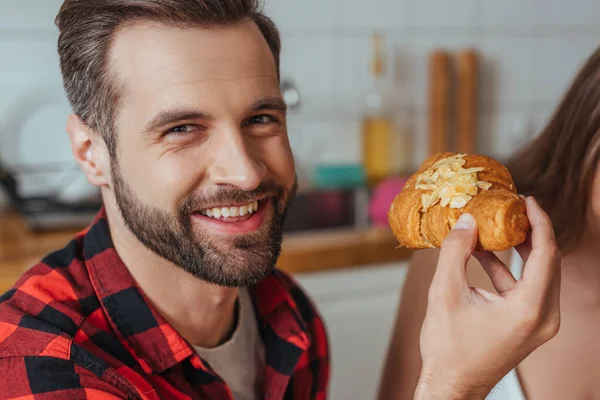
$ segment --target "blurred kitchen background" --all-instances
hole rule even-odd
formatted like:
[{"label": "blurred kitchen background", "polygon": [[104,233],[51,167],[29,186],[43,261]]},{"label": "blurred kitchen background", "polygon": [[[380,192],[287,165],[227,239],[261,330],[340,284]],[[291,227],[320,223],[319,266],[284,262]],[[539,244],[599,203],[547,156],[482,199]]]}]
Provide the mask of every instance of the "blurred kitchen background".
[{"label": "blurred kitchen background", "polygon": [[[373,399],[405,269],[406,254],[381,258],[364,256],[375,252],[377,237],[369,229],[378,224],[384,230],[387,207],[404,180],[434,149],[469,150],[505,160],[511,153],[542,129],[581,62],[600,44],[600,1],[592,0],[267,0],[266,8],[280,28],[283,39],[282,69],[283,90],[290,105],[289,132],[304,193],[291,213],[287,228],[306,240],[334,228],[364,232],[358,239],[347,233],[318,241],[339,247],[346,243],[368,243],[354,256],[319,256],[321,263],[331,262],[332,268],[315,268],[296,274],[318,304],[326,320],[333,347],[333,376],[331,392],[333,399]],[[26,217],[21,233],[5,228],[0,238],[14,246],[26,246],[17,237],[31,237],[36,229],[54,229],[80,225],[95,209],[96,190],[90,188],[72,160],[68,138],[63,128],[70,108],[63,95],[56,47],[57,33],[53,21],[62,0],[0,0],[0,164],[6,172],[0,174],[6,187],[14,189],[12,197],[0,192],[0,204],[16,206]],[[17,255],[0,250],[0,268],[15,264]],[[393,251],[393,242],[387,235],[383,247]],[[304,258],[284,256],[282,263]],[[8,216],[0,224],[7,226]]]},{"label": "blurred kitchen background", "polygon": [[[266,8],[277,23],[283,35],[282,77],[291,87],[287,98],[295,105],[289,117],[289,133],[304,188],[310,182],[323,186],[352,184],[361,178],[363,157],[366,113],[374,78],[373,57],[380,54],[382,62],[382,85],[389,95],[384,104],[394,123],[393,134],[386,140],[369,144],[379,151],[386,146],[392,149],[390,166],[375,166],[384,173],[405,175],[419,165],[430,151],[432,124],[439,124],[431,113],[433,78],[432,51],[442,50],[448,53],[450,91],[446,112],[453,116],[468,106],[457,100],[463,92],[457,78],[461,52],[472,48],[476,53],[473,81],[476,89],[474,141],[475,151],[503,159],[542,127],[580,63],[600,42],[600,3],[595,0],[574,0],[567,3],[557,0],[418,0],[266,0]],[[18,176],[20,192],[23,196],[55,194],[64,200],[79,200],[97,192],[90,188],[73,162],[64,128],[65,116],[70,109],[63,95],[56,49],[57,34],[53,21],[62,0],[0,0],[0,162]],[[377,54],[373,36],[380,34],[381,51]],[[448,133],[451,138],[457,124],[448,120]],[[6,194],[0,194],[0,202],[7,203]]]}]

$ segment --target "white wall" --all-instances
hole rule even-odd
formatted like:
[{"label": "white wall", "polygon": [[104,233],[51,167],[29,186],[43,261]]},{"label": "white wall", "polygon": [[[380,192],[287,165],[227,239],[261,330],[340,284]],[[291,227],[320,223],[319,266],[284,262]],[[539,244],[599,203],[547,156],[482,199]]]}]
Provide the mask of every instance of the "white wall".
[{"label": "white wall", "polygon": [[26,193],[45,192],[62,188],[66,182],[78,181],[70,189],[86,188],[85,181],[79,172],[73,173],[73,164],[68,139],[64,130],[65,118],[70,109],[63,95],[56,45],[58,33],[54,26],[54,18],[63,1],[57,0],[0,0],[0,159],[10,166],[19,165],[30,166],[35,163],[66,163],[70,171],[27,175],[23,188]]},{"label": "white wall", "polygon": [[[361,95],[367,84],[369,56],[369,37],[374,29],[383,30],[394,67],[394,81],[401,83],[397,88],[403,99],[398,109],[417,138],[414,162],[419,164],[425,149],[427,76],[426,57],[429,51],[439,46],[457,49],[467,46],[476,46],[484,56],[483,83],[485,88],[480,114],[481,152],[502,157],[512,150],[514,139],[510,134],[515,123],[531,123],[533,129],[540,129],[578,66],[600,42],[600,1],[591,0],[401,0],[266,0],[268,9],[283,33],[282,73],[296,81],[303,95],[303,107],[299,113],[290,116],[290,135],[300,163],[324,161],[359,161],[359,130]],[[63,97],[55,45],[57,36],[53,20],[62,0],[0,0],[0,157],[9,164],[38,162],[71,161],[68,143],[64,130],[64,118],[69,108]],[[81,175],[47,173],[25,183],[27,192],[42,190]],[[70,189],[75,192],[86,189],[85,181],[81,179]]]},{"label": "white wall", "polygon": [[[320,155],[325,159],[336,158],[352,161],[359,160],[358,140],[361,97],[368,81],[370,35],[376,29],[384,32],[396,90],[405,98],[397,111],[407,116],[406,121],[416,138],[416,167],[422,160],[426,147],[427,56],[436,46],[455,50],[473,45],[482,55],[482,93],[479,116],[480,152],[504,158],[518,142],[510,133],[521,125],[528,125],[531,131],[538,130],[547,119],[580,63],[600,44],[600,2],[596,0],[459,0],[315,0],[293,1],[267,0],[269,11],[283,31],[284,41],[283,74],[292,76],[299,82],[308,103],[300,115],[291,121],[291,133],[314,143],[325,133],[330,138]],[[306,143],[305,148],[316,147]]]}]

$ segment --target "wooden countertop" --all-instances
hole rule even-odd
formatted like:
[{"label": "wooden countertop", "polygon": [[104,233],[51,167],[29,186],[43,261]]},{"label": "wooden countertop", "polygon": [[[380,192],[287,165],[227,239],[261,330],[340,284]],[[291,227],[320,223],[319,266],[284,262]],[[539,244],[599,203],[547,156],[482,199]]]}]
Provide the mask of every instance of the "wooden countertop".
[{"label": "wooden countertop", "polygon": [[[406,249],[396,248],[398,243],[389,229],[370,228],[362,230],[344,230],[292,233],[285,236],[281,255],[278,262],[278,268],[293,274],[357,267],[406,260],[412,253]],[[22,218],[14,212],[0,212],[0,293],[6,291],[26,269],[35,264],[48,253],[64,247],[79,230],[69,230],[40,233],[32,233],[26,226]]]}]

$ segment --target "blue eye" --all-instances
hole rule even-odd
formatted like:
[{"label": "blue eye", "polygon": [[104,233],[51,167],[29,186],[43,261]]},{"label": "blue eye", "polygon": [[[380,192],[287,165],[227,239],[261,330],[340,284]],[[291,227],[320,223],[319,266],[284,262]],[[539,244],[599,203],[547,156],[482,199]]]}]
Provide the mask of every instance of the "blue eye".
[{"label": "blue eye", "polygon": [[167,134],[172,134],[179,135],[189,133],[198,128],[194,125],[185,124],[187,125],[183,125],[177,126],[168,130]]},{"label": "blue eye", "polygon": [[268,115],[256,115],[258,116],[253,116],[249,121],[250,124],[253,124],[262,125],[271,123],[276,122],[274,118]]}]

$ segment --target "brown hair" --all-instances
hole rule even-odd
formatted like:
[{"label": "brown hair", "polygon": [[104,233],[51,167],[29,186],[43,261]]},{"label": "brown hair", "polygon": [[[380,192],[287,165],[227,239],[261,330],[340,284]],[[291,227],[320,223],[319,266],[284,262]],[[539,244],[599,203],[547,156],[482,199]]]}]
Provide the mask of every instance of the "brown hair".
[{"label": "brown hair", "polygon": [[508,164],[518,190],[521,194],[534,196],[552,219],[559,247],[563,252],[567,252],[574,247],[584,234],[588,223],[592,185],[600,157],[600,47],[598,47],[582,66],[547,125],[537,138],[516,154]]},{"label": "brown hair", "polygon": [[112,155],[116,147],[113,122],[120,99],[120,87],[109,75],[109,56],[111,43],[116,31],[126,24],[144,21],[157,22],[176,27],[198,26],[207,27],[229,25],[248,19],[253,20],[262,32],[273,54],[278,70],[281,45],[278,31],[275,25],[261,10],[261,0],[69,0],[65,0],[55,21],[60,31],[58,42],[58,49],[65,90],[74,112],[89,126],[96,131],[101,133]]}]

